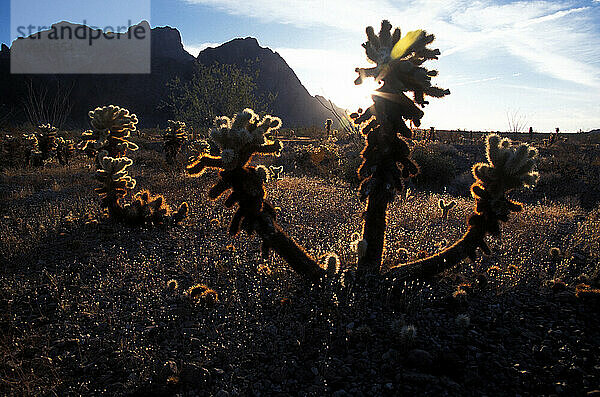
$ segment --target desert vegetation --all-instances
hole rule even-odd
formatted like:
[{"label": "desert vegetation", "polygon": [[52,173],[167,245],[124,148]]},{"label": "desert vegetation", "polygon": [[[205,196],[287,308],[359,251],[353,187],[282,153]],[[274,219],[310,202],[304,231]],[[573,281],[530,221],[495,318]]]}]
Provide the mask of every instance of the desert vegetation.
[{"label": "desert vegetation", "polygon": [[[0,194],[0,393],[8,395],[336,395],[594,395],[599,379],[600,330],[597,313],[600,294],[600,242],[599,137],[578,135],[565,140],[540,135],[463,133],[427,130],[419,136],[407,123],[419,126],[428,97],[441,98],[451,93],[432,84],[437,72],[424,66],[440,54],[429,47],[435,37],[421,30],[404,34],[384,20],[378,33],[368,26],[363,47],[373,68],[358,68],[357,84],[370,77],[380,83],[370,107],[349,115],[355,126],[336,132],[328,118],[305,138],[284,128],[281,121],[252,98],[252,80],[225,65],[200,70],[190,86],[174,85],[170,100],[180,112],[167,128],[138,132],[138,118],[125,108],[109,104],[89,112],[90,131],[60,131],[48,124],[33,133],[20,130],[2,134]],[[220,98],[214,90],[222,76],[235,76],[241,95],[229,85]],[[189,105],[200,89],[210,90],[214,102]],[[185,169],[174,166],[193,154]],[[173,211],[166,202],[183,202]]]}]

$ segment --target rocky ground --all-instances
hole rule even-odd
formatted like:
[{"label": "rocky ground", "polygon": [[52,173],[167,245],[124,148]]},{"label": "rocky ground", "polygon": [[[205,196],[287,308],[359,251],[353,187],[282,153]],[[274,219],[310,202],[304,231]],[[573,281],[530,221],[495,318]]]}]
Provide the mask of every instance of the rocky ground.
[{"label": "rocky ground", "polygon": [[[502,240],[490,240],[493,254],[461,265],[428,283],[366,288],[352,280],[352,265],[356,259],[349,246],[351,234],[360,230],[361,206],[352,187],[347,183],[292,177],[269,184],[269,197],[279,209],[281,225],[315,257],[336,251],[342,262],[340,276],[318,289],[304,282],[277,257],[260,260],[258,238],[242,235],[231,239],[226,232],[232,212],[204,197],[213,175],[190,179],[178,170],[169,171],[153,153],[138,153],[131,171],[141,188],[149,188],[176,205],[185,200],[192,206],[190,216],[182,225],[170,228],[130,228],[108,222],[102,215],[85,159],[71,166],[8,170],[1,175],[0,189],[0,394],[7,395],[254,395],[352,395],[600,395],[600,308],[596,294],[576,294],[576,286],[582,282],[593,284],[597,278],[600,211],[583,209],[571,202],[532,201],[504,227]],[[386,266],[400,262],[405,247],[411,260],[422,250],[432,252],[455,240],[466,230],[464,221],[473,202],[461,197],[447,220],[441,218],[436,201],[453,197],[417,190],[410,198],[393,202],[388,221]],[[205,284],[219,293],[217,303],[191,301],[183,293],[196,283]],[[560,249],[558,256],[549,256],[552,246]],[[177,289],[167,283],[177,280]]]}]

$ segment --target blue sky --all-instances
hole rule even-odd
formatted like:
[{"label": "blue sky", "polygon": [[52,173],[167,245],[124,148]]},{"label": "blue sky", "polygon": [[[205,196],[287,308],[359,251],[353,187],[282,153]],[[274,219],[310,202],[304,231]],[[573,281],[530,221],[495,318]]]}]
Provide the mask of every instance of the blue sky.
[{"label": "blue sky", "polygon": [[[369,103],[369,87],[353,86],[354,67],[367,65],[361,43],[365,40],[364,29],[367,25],[379,26],[381,19],[389,19],[393,25],[401,27],[403,32],[420,28],[437,35],[433,45],[443,52],[439,60],[430,62],[428,66],[441,72],[435,82],[438,86],[451,89],[452,95],[442,99],[433,99],[425,109],[424,126],[486,130],[506,130],[508,113],[518,112],[535,130],[550,131],[557,127],[564,131],[586,130],[600,127],[600,0],[562,1],[459,1],[439,0],[405,1],[372,0],[362,1],[334,0],[289,0],[285,1],[261,0],[152,0],[151,5],[151,26],[175,26],[181,31],[185,47],[194,55],[207,46],[214,46],[236,37],[256,36],[260,44],[279,52],[311,93],[329,97],[340,106],[352,109]],[[111,7],[122,7],[123,2],[105,0],[77,2],[80,14],[99,19],[116,13]],[[10,42],[9,20],[10,2],[1,0],[0,17],[0,42]],[[74,0],[54,0],[53,11],[43,11],[51,19],[56,12],[55,3],[67,3]],[[91,8],[93,4],[104,4],[101,10]]]}]

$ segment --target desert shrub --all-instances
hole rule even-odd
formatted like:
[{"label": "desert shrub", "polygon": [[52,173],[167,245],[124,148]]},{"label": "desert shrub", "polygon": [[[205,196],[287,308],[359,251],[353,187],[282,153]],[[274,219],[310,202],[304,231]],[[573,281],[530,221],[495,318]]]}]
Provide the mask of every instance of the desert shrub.
[{"label": "desert shrub", "polygon": [[415,184],[419,187],[431,189],[438,189],[443,186],[445,186],[455,178],[457,173],[455,162],[450,155],[440,153],[430,146],[420,145],[416,145],[412,153],[412,159],[419,165],[419,174],[414,178]]},{"label": "desert shrub", "polygon": [[179,120],[196,129],[209,127],[217,116],[221,114],[233,114],[240,111],[249,106],[260,112],[267,112],[276,98],[272,94],[260,95],[256,92],[255,76],[251,73],[234,65],[216,63],[209,66],[196,63],[193,78],[185,84],[178,77],[168,83],[169,93],[164,103],[165,107]]}]

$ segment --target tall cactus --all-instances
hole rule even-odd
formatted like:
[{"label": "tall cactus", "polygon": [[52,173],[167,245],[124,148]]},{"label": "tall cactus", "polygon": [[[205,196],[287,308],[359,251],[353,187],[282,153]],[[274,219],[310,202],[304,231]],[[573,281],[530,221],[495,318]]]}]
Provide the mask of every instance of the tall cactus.
[{"label": "tall cactus", "polygon": [[[366,28],[367,40],[363,45],[368,59],[377,65],[371,68],[356,68],[359,75],[354,84],[361,84],[365,78],[372,77],[381,84],[372,97],[374,103],[365,112],[352,114],[355,123],[362,126],[362,132],[366,137],[366,146],[361,154],[363,161],[357,173],[361,181],[360,190],[360,199],[368,202],[364,218],[363,237],[367,245],[366,253],[359,261],[358,267],[359,273],[377,274],[380,270],[384,246],[387,206],[403,188],[403,179],[418,174],[418,167],[410,158],[410,151],[405,139],[411,139],[412,133],[405,123],[409,120],[418,126],[424,113],[420,108],[426,104],[425,96],[442,97],[451,93],[431,85],[431,77],[436,76],[438,71],[431,71],[421,66],[426,60],[436,59],[440,51],[426,48],[435,38],[421,30],[410,32],[402,39],[399,27],[391,32],[392,25],[385,19],[381,25],[380,33],[376,35],[372,26]],[[413,100],[406,96],[406,92],[413,92]]]},{"label": "tall cactus", "polygon": [[169,164],[174,164],[177,156],[187,139],[186,123],[179,121],[168,120],[169,126],[165,132],[163,137],[164,141],[164,146],[166,161]]}]

